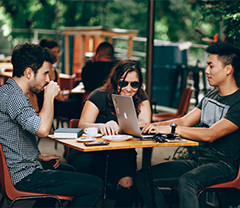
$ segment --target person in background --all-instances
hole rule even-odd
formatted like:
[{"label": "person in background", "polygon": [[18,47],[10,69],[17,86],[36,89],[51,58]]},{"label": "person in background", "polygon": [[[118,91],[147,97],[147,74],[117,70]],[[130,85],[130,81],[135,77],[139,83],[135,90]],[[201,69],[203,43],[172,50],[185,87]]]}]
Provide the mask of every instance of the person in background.
[{"label": "person in background", "polygon": [[[56,55],[48,48],[44,48],[45,52],[45,59],[48,63],[50,67],[49,71],[49,76],[50,80],[54,80],[53,81],[58,83],[59,85],[58,80],[58,75],[57,71],[53,69],[53,64],[56,63],[57,59]],[[42,108],[44,95],[44,91],[42,91],[37,94],[37,101],[39,110],[43,109]],[[55,97],[59,97],[60,93]],[[51,77],[50,75],[51,73],[52,75]],[[59,99],[61,100],[60,97]]]},{"label": "person in background", "polygon": [[[114,135],[119,133],[119,128],[115,111],[112,100],[112,94],[118,94],[126,96],[130,96],[133,98],[140,126],[150,123],[151,119],[151,112],[150,103],[147,95],[142,88],[142,76],[140,68],[136,61],[129,60],[125,60],[119,62],[113,69],[105,85],[93,91],[87,99],[86,99],[80,119],[79,124],[79,128],[93,127],[97,127],[99,132],[105,135]],[[115,207],[131,207],[134,199],[134,188],[135,184],[134,181],[136,170],[136,153],[135,149],[129,149],[125,150],[117,150],[109,151],[108,182],[110,182],[116,195],[116,202]],[[105,165],[105,152],[101,151],[92,153],[83,153],[77,150],[71,149],[68,159],[69,164],[75,167],[78,171],[83,172],[92,173],[104,179]]]},{"label": "person in background", "polygon": [[[58,80],[58,71],[55,69],[54,69],[53,65],[58,62],[59,58],[59,47],[56,41],[53,40],[48,38],[42,38],[39,42],[40,45],[47,50],[51,50],[53,52],[45,53],[47,57],[46,56],[47,60],[45,61],[49,62],[50,66],[49,74],[50,80],[52,80],[59,83]],[[35,94],[30,92],[28,95],[31,102],[35,110],[38,112],[41,110],[43,102],[43,97],[44,93],[43,91],[37,94]],[[61,101],[61,95],[59,92],[59,95],[57,96]]]},{"label": "person in background", "polygon": [[[42,46],[44,48],[49,48],[55,55],[57,60],[56,61],[57,64],[59,61],[59,47],[58,43],[54,40],[50,38],[41,38],[39,42],[40,46]],[[55,78],[51,79],[54,80],[54,79]]]},{"label": "person in background", "polygon": [[[209,186],[233,180],[237,176],[240,158],[240,91],[236,82],[240,68],[240,49],[232,45],[225,43],[217,42],[209,46],[206,50],[209,55],[205,72],[207,76],[209,84],[215,88],[205,95],[197,107],[183,117],[163,122],[149,124],[143,128],[142,133],[150,132],[166,134],[171,132],[170,123],[175,123],[176,129],[176,133],[185,138],[199,142],[199,149],[198,153],[194,155],[192,159],[184,160],[176,160],[156,165],[152,167],[152,173],[155,190],[157,207],[162,208],[167,207],[163,193],[156,187],[178,187],[178,194],[180,202],[180,208],[199,208],[198,195],[198,191]],[[144,169],[137,173],[137,187],[148,207],[153,207],[151,197],[151,191],[149,183],[146,179],[148,171]]]},{"label": "person in background", "polygon": [[[59,93],[57,97],[56,95],[54,106],[55,110],[54,112],[55,116],[53,117],[65,117],[70,119],[74,118],[78,118],[78,117],[81,112],[81,106],[82,100],[77,97],[72,97],[71,94],[67,98],[61,94],[63,93]],[[48,58],[48,61],[51,65],[49,74],[50,80],[52,80],[56,82],[60,85],[59,73],[55,66],[54,67],[59,60],[59,47],[58,43],[54,40],[50,38],[43,38],[39,40],[39,45],[43,47],[51,50],[53,54],[50,54],[51,57]],[[43,101],[43,92],[37,95],[37,97],[39,109],[41,109]]]},{"label": "person in background", "polygon": [[[58,94],[60,90],[58,85],[55,81],[50,81],[49,76],[50,64],[46,60],[45,51],[41,46],[32,44],[17,45],[14,49],[12,55],[13,73],[13,78],[8,80],[0,89],[0,142],[2,146],[10,172],[13,183],[17,190],[24,191],[70,196],[74,197],[67,207],[94,207],[97,201],[100,199],[102,190],[102,180],[96,176],[84,174],[72,171],[50,170],[44,170],[40,161],[47,162],[58,158],[54,155],[45,155],[41,154],[37,146],[35,135],[42,137],[47,137],[53,121],[53,111],[54,99]],[[39,114],[34,110],[27,96],[29,92],[36,93],[42,92],[45,87],[43,106]],[[51,206],[50,201],[40,200],[36,202],[35,207],[47,207]],[[54,165],[57,169],[58,164]]]},{"label": "person in background", "polygon": [[96,50],[96,53],[92,60],[92,61],[89,62],[83,67],[81,75],[83,84],[84,84],[84,89],[88,92],[90,92],[103,85],[107,79],[114,65],[113,56],[114,58],[114,50],[113,45],[107,42],[101,42]]},{"label": "person in background", "polygon": [[[42,38],[41,40],[40,38],[39,45],[42,47],[47,50],[51,50],[47,58],[47,60],[50,64],[49,76],[50,80],[54,80],[53,81],[58,83],[59,85],[59,73],[55,67],[54,66],[59,60],[59,48],[58,44],[55,40],[48,38]],[[38,95],[38,104],[40,110],[42,108],[43,98],[43,92],[39,94]],[[60,101],[64,99],[63,98],[61,95],[61,93],[59,93],[59,94],[55,99]]]}]

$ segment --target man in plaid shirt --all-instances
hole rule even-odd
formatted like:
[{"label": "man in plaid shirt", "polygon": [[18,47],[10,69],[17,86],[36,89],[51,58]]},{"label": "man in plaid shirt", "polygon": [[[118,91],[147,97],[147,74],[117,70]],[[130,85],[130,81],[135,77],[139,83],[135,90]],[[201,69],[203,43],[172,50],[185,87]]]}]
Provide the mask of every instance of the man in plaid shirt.
[{"label": "man in plaid shirt", "polygon": [[[12,56],[13,72],[13,78],[8,80],[5,85],[0,88],[0,139],[10,172],[14,186],[18,189],[24,191],[70,196],[74,197],[73,201],[69,203],[69,207],[93,207],[100,198],[102,191],[102,181],[97,177],[72,171],[50,170],[44,170],[40,161],[49,161],[58,157],[52,155],[43,155],[39,152],[36,141],[35,136],[43,137],[47,137],[53,121],[53,104],[54,99],[58,94],[60,89],[56,82],[50,81],[49,76],[49,71],[50,63],[46,59],[48,51],[43,49],[41,46],[32,44],[24,44],[15,46]],[[38,115],[33,108],[27,96],[29,92],[36,93],[43,91],[44,87],[44,102],[41,110]]]}]

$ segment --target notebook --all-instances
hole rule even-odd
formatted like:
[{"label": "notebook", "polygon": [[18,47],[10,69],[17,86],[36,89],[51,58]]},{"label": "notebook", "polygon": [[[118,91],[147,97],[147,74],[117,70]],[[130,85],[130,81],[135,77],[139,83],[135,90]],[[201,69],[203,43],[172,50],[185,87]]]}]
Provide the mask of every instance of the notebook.
[{"label": "notebook", "polygon": [[83,132],[83,129],[81,128],[59,128],[55,130],[54,133],[54,138],[77,138],[81,136]]},{"label": "notebook", "polygon": [[138,121],[137,116],[132,97],[119,95],[117,94],[112,94],[112,98],[118,121],[118,122],[120,129],[121,132],[132,135],[135,137],[142,138],[150,138],[154,135],[151,134],[147,135],[142,135],[141,132]]}]

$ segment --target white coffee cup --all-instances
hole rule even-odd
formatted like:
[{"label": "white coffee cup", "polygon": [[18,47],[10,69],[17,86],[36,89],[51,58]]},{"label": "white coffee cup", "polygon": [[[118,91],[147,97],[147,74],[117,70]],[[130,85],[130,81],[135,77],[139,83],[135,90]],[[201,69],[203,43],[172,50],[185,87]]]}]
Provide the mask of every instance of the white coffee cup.
[{"label": "white coffee cup", "polygon": [[98,128],[94,127],[89,127],[84,129],[84,134],[85,132],[88,136],[93,137],[97,135],[98,133]]}]

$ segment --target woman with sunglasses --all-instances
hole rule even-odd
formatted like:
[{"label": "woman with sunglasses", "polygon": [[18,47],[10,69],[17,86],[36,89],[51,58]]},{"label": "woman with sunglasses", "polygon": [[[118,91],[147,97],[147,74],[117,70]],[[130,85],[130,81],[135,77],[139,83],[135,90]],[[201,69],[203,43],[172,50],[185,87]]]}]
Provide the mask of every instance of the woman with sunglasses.
[{"label": "woman with sunglasses", "polygon": [[[134,60],[125,60],[119,62],[113,69],[105,85],[92,92],[88,98],[87,98],[83,108],[79,123],[79,128],[93,127],[97,127],[100,133],[104,135],[114,135],[119,133],[119,128],[112,100],[112,94],[118,94],[126,96],[130,96],[133,98],[140,126],[142,126],[151,121],[151,112],[150,103],[147,95],[142,88],[142,74],[139,65]],[[110,151],[109,160],[109,165],[108,180],[112,185],[115,193],[116,199],[115,207],[131,207],[133,202],[135,185],[134,180],[136,169],[136,153],[135,149],[128,149],[126,150],[118,150]],[[95,174],[103,178],[105,169],[105,153],[102,151],[91,153],[84,153],[71,149],[69,156],[69,163],[74,166],[77,170]]]}]

